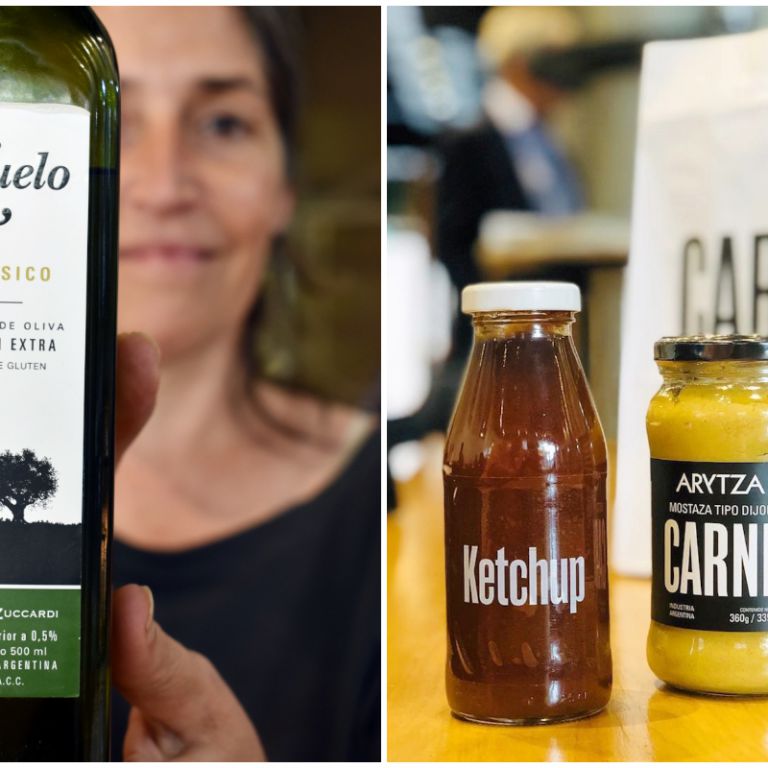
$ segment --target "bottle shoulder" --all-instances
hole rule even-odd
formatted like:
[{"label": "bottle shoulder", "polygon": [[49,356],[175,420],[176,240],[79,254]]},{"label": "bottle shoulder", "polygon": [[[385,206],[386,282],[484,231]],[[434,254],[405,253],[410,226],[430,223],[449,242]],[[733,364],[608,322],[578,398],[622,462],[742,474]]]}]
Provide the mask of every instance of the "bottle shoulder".
[{"label": "bottle shoulder", "polygon": [[463,474],[493,476],[537,476],[557,474],[580,474],[605,470],[607,452],[602,428],[582,369],[573,349],[542,345],[537,349],[509,345],[475,357],[469,367],[447,436],[444,459],[447,470]]},{"label": "bottle shoulder", "polygon": [[114,50],[106,32],[92,11],[84,7],[0,6],[0,101],[9,102],[59,103],[77,106],[93,111],[117,102],[119,90],[119,81]]},{"label": "bottle shoulder", "polygon": [[496,477],[545,477],[604,473],[607,468],[607,452],[605,440],[598,420],[593,420],[579,433],[567,433],[562,431],[555,433],[523,429],[515,433],[485,432],[463,429],[453,429],[448,432],[444,453],[444,467],[447,473],[456,475]]}]

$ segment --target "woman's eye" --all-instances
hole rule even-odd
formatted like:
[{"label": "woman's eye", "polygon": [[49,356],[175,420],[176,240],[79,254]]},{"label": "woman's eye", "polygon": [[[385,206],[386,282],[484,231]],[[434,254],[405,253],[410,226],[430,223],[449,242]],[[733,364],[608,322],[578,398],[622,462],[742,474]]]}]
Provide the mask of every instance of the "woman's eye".
[{"label": "woman's eye", "polygon": [[235,115],[229,114],[223,114],[212,117],[204,122],[203,127],[205,133],[224,138],[237,138],[244,137],[252,133],[252,128],[249,122]]}]

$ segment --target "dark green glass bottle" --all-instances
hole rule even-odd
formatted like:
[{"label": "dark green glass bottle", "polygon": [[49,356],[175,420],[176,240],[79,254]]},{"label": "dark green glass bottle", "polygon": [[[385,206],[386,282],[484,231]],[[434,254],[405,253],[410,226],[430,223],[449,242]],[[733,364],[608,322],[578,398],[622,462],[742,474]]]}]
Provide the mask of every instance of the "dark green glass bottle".
[{"label": "dark green glass bottle", "polygon": [[4,7],[0,7],[0,760],[108,760],[109,751],[109,664],[110,548],[112,524],[119,129],[119,93],[117,68],[112,43],[91,9],[80,7]]}]

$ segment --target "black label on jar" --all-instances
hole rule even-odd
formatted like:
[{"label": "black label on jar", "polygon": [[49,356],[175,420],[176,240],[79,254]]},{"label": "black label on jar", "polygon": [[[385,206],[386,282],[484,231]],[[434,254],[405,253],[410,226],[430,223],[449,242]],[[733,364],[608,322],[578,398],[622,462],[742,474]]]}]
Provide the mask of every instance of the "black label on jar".
[{"label": "black label on jar", "polygon": [[651,459],[652,496],[652,616],[653,620],[674,627],[718,631],[768,631],[768,463],[683,462]]}]

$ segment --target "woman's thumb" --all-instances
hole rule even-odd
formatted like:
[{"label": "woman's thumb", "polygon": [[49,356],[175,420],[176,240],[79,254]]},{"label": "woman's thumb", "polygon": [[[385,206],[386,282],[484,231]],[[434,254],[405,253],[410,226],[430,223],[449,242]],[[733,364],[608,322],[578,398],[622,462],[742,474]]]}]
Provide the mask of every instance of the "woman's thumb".
[{"label": "woman's thumb", "polygon": [[149,734],[163,753],[174,755],[195,755],[197,759],[264,760],[263,747],[251,722],[236,697],[207,658],[186,648],[165,633],[154,620],[152,593],[145,587],[130,585],[116,590],[114,597],[113,641],[113,683],[140,716],[141,729]]},{"label": "woman's thumb", "polygon": [[129,703],[141,710],[145,718],[156,721],[175,731],[184,731],[197,728],[200,720],[201,705],[211,693],[211,685],[223,684],[214,669],[204,657],[189,650],[167,635],[154,620],[153,611],[154,603],[150,589],[136,585],[128,585],[115,591],[113,607],[112,654],[113,683]]}]

